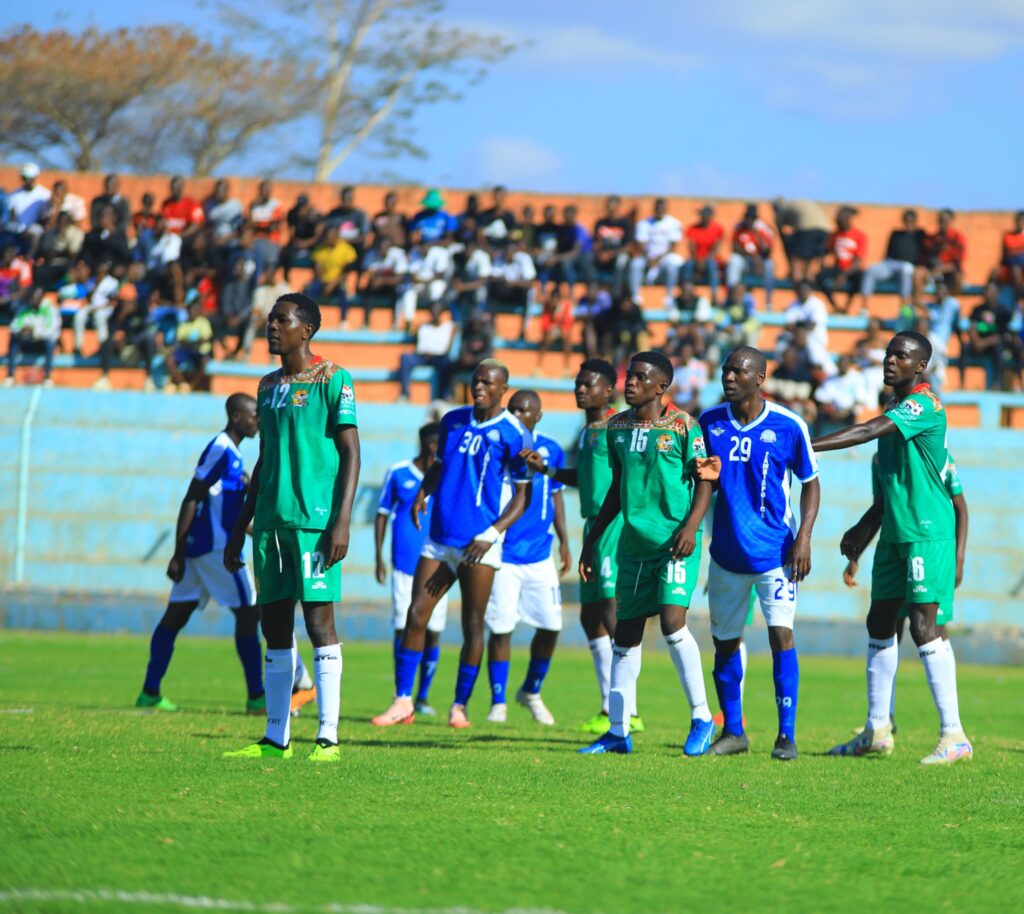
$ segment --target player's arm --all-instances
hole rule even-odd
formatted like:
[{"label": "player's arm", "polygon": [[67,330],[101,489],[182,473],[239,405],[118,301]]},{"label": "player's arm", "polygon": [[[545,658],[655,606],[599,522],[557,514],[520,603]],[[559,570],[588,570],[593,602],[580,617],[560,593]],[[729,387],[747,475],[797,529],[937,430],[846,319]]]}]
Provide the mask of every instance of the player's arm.
[{"label": "player's arm", "polygon": [[410,510],[412,522],[417,530],[421,530],[421,516],[427,511],[427,502],[430,496],[435,492],[440,480],[441,472],[441,460],[436,460],[428,470],[421,484]]},{"label": "player's arm", "polygon": [[696,546],[696,538],[700,531],[704,517],[710,504],[713,487],[712,481],[698,478],[696,481],[689,514],[683,524],[674,536],[671,548],[672,557],[676,559],[688,557],[693,554]]},{"label": "player's arm", "polygon": [[346,424],[337,426],[335,433],[335,444],[340,457],[340,470],[338,480],[341,491],[338,514],[331,528],[326,565],[329,568],[346,557],[349,548],[352,511],[357,487],[361,460],[358,430],[355,425]]},{"label": "player's arm", "polygon": [[504,532],[522,516],[530,502],[532,491],[530,480],[516,480],[514,495],[503,512],[493,524],[475,538],[466,548],[464,554],[464,563],[470,565],[477,564],[494,544],[500,536]]},{"label": "player's arm", "polygon": [[597,542],[607,528],[621,512],[621,466],[613,455],[611,459],[612,475],[612,480],[601,508],[584,542],[579,563],[579,573],[584,581],[593,580],[593,553]]},{"label": "player's arm", "polygon": [[195,517],[197,505],[207,496],[213,480],[206,481],[193,477],[180,506],[176,526],[174,552],[167,568],[167,576],[176,583],[180,581],[184,573],[184,552],[188,531]]},{"label": "player's arm", "polygon": [[226,569],[233,573],[241,569],[244,564],[241,560],[241,553],[244,546],[245,535],[252,522],[255,512],[256,501],[259,489],[259,483],[263,452],[263,440],[261,437],[259,456],[253,471],[242,508],[224,550],[223,563]]},{"label": "player's arm", "polygon": [[799,582],[805,579],[811,570],[811,540],[813,528],[820,505],[820,480],[816,476],[802,484],[800,504],[801,512],[800,526],[790,551],[789,562],[792,581]]},{"label": "player's arm", "polygon": [[962,581],[968,533],[968,509],[966,500],[962,493],[953,496],[952,501],[955,517],[956,561],[955,587],[959,587]]},{"label": "player's arm", "polygon": [[387,577],[387,570],[383,555],[383,547],[389,515],[386,511],[379,510],[375,518],[374,527],[376,580],[380,584],[384,584]]},{"label": "player's arm", "polygon": [[566,575],[571,567],[571,557],[566,522],[563,493],[557,490],[552,497],[554,508],[554,528],[559,542],[560,576]]},{"label": "player's arm", "polygon": [[866,422],[856,424],[826,435],[815,438],[812,442],[813,449],[817,452],[843,449],[867,443],[898,432],[898,426],[887,415],[880,415]]},{"label": "player's arm", "polygon": [[543,456],[536,451],[528,448],[519,452],[519,456],[523,459],[532,471],[543,474],[560,483],[574,487],[578,487],[578,476],[576,467],[571,468],[561,467],[557,468],[548,466]]}]

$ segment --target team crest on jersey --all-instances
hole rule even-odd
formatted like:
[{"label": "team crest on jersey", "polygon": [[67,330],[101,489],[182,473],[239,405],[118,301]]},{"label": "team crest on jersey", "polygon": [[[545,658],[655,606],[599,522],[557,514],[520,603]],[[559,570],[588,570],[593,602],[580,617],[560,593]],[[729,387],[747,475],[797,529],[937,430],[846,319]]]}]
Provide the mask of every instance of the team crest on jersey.
[{"label": "team crest on jersey", "polygon": [[705,442],[703,437],[697,437],[693,443],[693,450],[696,456],[701,457],[707,456]]},{"label": "team crest on jersey", "polygon": [[591,431],[589,435],[589,442],[591,447],[596,447],[600,441],[601,431]]},{"label": "team crest on jersey", "polygon": [[711,433],[717,437],[723,435],[725,430],[718,426],[716,426],[711,429]]},{"label": "team crest on jersey", "polygon": [[658,436],[656,440],[656,446],[659,452],[663,453],[667,453],[672,450],[673,444],[673,437],[669,434],[665,433]]},{"label": "team crest on jersey", "polygon": [[775,443],[777,441],[777,437],[774,431],[770,429],[765,429],[760,436],[760,441],[769,444]]},{"label": "team crest on jersey", "polygon": [[308,404],[309,393],[308,389],[299,389],[292,394],[291,399],[291,405],[294,407],[304,407]]},{"label": "team crest on jersey", "polygon": [[500,441],[500,433],[497,429],[492,429],[487,433],[487,437],[489,441],[496,442]]},{"label": "team crest on jersey", "polygon": [[544,458],[546,463],[550,454],[549,449],[545,446],[541,446],[537,452]]},{"label": "team crest on jersey", "polygon": [[341,389],[341,393],[340,395],[342,400],[350,400],[354,399],[354,393],[353,389],[350,385],[344,384]]}]

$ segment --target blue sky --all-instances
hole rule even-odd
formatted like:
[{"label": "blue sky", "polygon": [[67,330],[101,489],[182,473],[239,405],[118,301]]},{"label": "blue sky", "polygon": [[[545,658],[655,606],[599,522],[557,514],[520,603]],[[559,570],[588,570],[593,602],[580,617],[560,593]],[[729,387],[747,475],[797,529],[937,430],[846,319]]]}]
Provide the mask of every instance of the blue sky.
[{"label": "blue sky", "polygon": [[[577,192],[669,193],[753,198],[800,194],[834,201],[907,202],[970,209],[1004,209],[1024,206],[1020,117],[1024,95],[1024,2],[1020,0],[831,0],[828,4],[802,0],[717,0],[713,5],[664,0],[626,4],[604,0],[519,0],[515,4],[448,0],[446,20],[509,36],[523,46],[459,102],[424,108],[416,117],[416,138],[430,152],[427,159],[383,163],[355,155],[334,178],[358,181],[391,171],[421,183],[469,187],[501,181],[519,189]],[[37,27],[179,22],[208,32],[210,12],[192,0],[105,0],[91,9],[72,0],[36,0],[30,7],[5,5],[0,23],[30,22]],[[268,160],[257,153],[227,169],[238,174],[260,170]]]}]

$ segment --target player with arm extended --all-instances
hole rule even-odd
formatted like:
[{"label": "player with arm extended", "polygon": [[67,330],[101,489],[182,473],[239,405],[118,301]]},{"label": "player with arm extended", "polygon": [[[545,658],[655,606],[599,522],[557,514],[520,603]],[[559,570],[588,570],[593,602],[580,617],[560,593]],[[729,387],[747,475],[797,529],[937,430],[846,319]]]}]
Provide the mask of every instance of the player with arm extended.
[{"label": "player with arm extended", "polygon": [[[872,488],[874,499],[873,504],[857,523],[844,534],[840,544],[841,553],[849,559],[843,574],[843,581],[849,588],[857,585],[856,577],[861,555],[881,528],[882,508],[881,482],[878,467],[877,453],[872,461]],[[958,588],[962,582],[969,523],[968,507],[955,462],[951,454],[945,482],[946,489],[952,502],[955,517],[956,569],[954,588]],[[947,604],[940,604],[936,619],[938,632],[955,662],[955,658],[947,627],[954,617],[952,600]],[[893,683],[890,701],[890,719],[893,737],[897,732],[894,714],[895,708],[895,689],[896,667],[892,669]],[[896,634],[898,645],[902,640],[908,612],[905,604],[898,617]]]},{"label": "player with arm extended", "polygon": [[426,474],[412,508],[414,523],[420,526],[429,496],[434,498],[428,536],[417,564],[409,613],[396,658],[395,696],[391,705],[371,722],[380,727],[414,722],[413,685],[424,649],[425,631],[438,601],[458,580],[461,592],[463,640],[454,701],[449,713],[449,725],[457,729],[470,726],[465,710],[478,675],[484,647],[484,617],[496,570],[501,566],[502,544],[507,529],[523,514],[530,494],[529,471],[519,452],[532,446],[532,437],[519,420],[501,406],[508,389],[508,368],[498,359],[485,359],[474,369],[470,384],[474,405],[453,409],[441,419],[437,460]]},{"label": "player with arm extended", "polygon": [[[392,600],[395,658],[399,648],[411,599],[413,578],[426,536],[433,500],[427,499],[425,522],[418,527],[413,524],[411,509],[424,476],[434,464],[437,456],[439,424],[430,423],[419,429],[419,453],[414,459],[401,461],[389,468],[380,492],[374,530],[375,534],[376,580],[381,584],[386,582],[387,568],[382,554],[388,521],[392,521]],[[442,596],[427,626],[425,647],[419,669],[419,684],[415,705],[416,712],[430,716],[437,714],[429,704],[429,690],[438,665],[440,648],[439,643],[447,620],[447,596]]]},{"label": "player with arm extended", "polygon": [[960,722],[954,658],[937,630],[939,606],[951,604],[956,576],[955,515],[944,481],[948,472],[947,417],[942,403],[924,380],[932,348],[927,338],[913,331],[902,331],[889,340],[883,364],[883,378],[895,393],[881,416],[813,440],[815,451],[837,450],[878,440],[878,466],[881,495],[881,536],[873,561],[871,603],[867,618],[868,642],[867,660],[868,716],[864,731],[852,741],[833,747],[831,755],[890,754],[893,748],[890,707],[893,678],[898,661],[896,630],[901,609],[908,606],[911,636],[917,645],[940,720],[940,737],[934,751],[920,761],[924,764],[946,764],[972,757],[973,751]]},{"label": "player with arm extended", "polygon": [[[575,380],[576,405],[585,412],[585,426],[579,438],[575,467],[549,467],[542,456],[535,451],[524,453],[531,470],[547,475],[560,484],[578,487],[585,537],[591,528],[613,480],[608,454],[607,423],[615,411],[610,407],[616,384],[616,370],[610,362],[596,357],[582,362]],[[615,593],[617,565],[616,553],[623,520],[620,514],[611,522],[595,545],[594,566],[597,574],[589,580],[580,579],[581,622],[591,651],[601,699],[600,712],[582,724],[582,731],[600,736],[609,730],[608,706],[612,658],[612,638],[615,632],[616,612]],[[630,732],[643,732],[644,725],[635,708],[630,709]]]},{"label": "player with arm extended", "polygon": [[341,599],[341,562],[348,554],[352,510],[361,466],[355,395],[348,371],[310,352],[310,341],[320,327],[320,310],[314,299],[292,292],[279,298],[267,318],[267,336],[270,353],[280,356],[282,367],[261,379],[258,392],[261,439],[260,455],[245,503],[225,549],[224,564],[232,572],[242,568],[241,549],[250,520],[254,530],[255,575],[258,585],[263,631],[267,644],[265,666],[267,725],[263,740],[224,756],[240,758],[291,757],[289,708],[295,661],[291,648],[296,600],[301,602],[307,632],[314,647],[314,672],[319,710],[319,729],[310,761],[339,762],[337,737],[342,666],[341,646],[334,626],[334,602]]},{"label": "player with arm extended", "polygon": [[[723,732],[710,748],[710,754],[725,755],[747,752],[750,744],[743,727],[742,698],[743,665],[740,648],[753,587],[768,627],[779,727],[771,758],[783,761],[796,759],[795,725],[799,680],[799,670],[793,632],[799,584],[811,569],[811,537],[820,502],[818,471],[806,423],[792,411],[764,399],[761,392],[766,370],[765,356],[758,350],[744,345],[731,352],[721,368],[725,402],[704,412],[699,419],[709,455],[720,461],[719,492],[714,512],[708,590],[711,629],[715,644],[714,679],[724,717]],[[790,487],[793,474],[802,482],[799,530],[790,503]]]},{"label": "player with arm extended", "polygon": [[[488,670],[493,702],[486,720],[504,724],[507,716],[506,691],[509,672],[511,637],[517,622],[521,620],[536,628],[530,650],[529,666],[521,688],[516,692],[516,701],[530,711],[536,722],[552,726],[555,719],[541,698],[541,688],[548,671],[562,625],[562,606],[559,580],[571,567],[562,490],[563,486],[547,474],[534,474],[530,484],[532,490],[528,505],[522,516],[507,532],[502,549],[502,564],[495,577],[485,616],[485,624],[490,632],[488,644]],[[520,390],[509,399],[508,410],[533,435],[533,453],[539,454],[548,467],[564,467],[564,452],[556,440],[534,430],[543,415],[540,397],[534,390]],[[557,568],[550,552],[556,534],[559,542],[559,564]]]},{"label": "player with arm extended", "polygon": [[657,615],[691,710],[691,724],[684,748],[685,756],[703,755],[710,745],[715,729],[708,706],[698,645],[686,625],[687,610],[698,581],[702,521],[711,499],[712,481],[698,478],[698,471],[713,477],[713,468],[707,461],[700,427],[692,417],[663,399],[674,377],[671,362],[660,352],[646,351],[632,356],[625,380],[625,399],[630,408],[609,419],[607,433],[612,480],[602,507],[586,537],[580,560],[580,573],[585,581],[596,577],[595,547],[610,523],[621,513],[624,522],[618,545],[617,613],[609,705],[610,731],[579,752],[589,754],[632,752],[629,712],[635,705],[635,692],[641,664],[641,648],[647,617]]}]

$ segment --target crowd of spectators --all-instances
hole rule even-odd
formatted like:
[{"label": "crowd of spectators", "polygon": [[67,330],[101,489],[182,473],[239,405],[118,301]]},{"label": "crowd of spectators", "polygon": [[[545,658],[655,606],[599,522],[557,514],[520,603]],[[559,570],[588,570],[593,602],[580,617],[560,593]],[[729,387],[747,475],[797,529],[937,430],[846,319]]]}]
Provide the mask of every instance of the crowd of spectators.
[{"label": "crowd of spectators", "polygon": [[[983,366],[989,388],[1020,386],[1023,353],[1020,301],[1024,295],[1024,211],[1017,214],[982,300],[970,311],[959,306],[966,242],[951,211],[942,209],[932,230],[920,226],[916,211],[906,210],[879,263],[868,263],[866,239],[853,206],[840,207],[833,221],[815,201],[777,199],[767,208],[751,203],[729,231],[704,204],[686,225],[658,198],[649,213],[626,212],[619,196],[609,196],[594,226],[582,224],[575,205],[510,208],[504,187],[467,198],[462,212],[453,212],[438,189],[428,190],[415,213],[401,213],[391,192],[376,215],[359,207],[355,187],[342,187],[335,207],[320,213],[302,193],[289,205],[275,197],[272,182],[263,181],[248,206],[233,196],[230,182],[217,179],[204,199],[190,197],[180,176],[171,179],[162,203],[149,191],[132,207],[114,173],[106,177],[103,192],[87,204],[61,180],[45,188],[33,163],[21,168],[22,185],[0,197],[0,321],[11,324],[8,385],[22,353],[41,353],[47,380],[63,327],[72,327],[76,355],[100,356],[102,389],[116,360],[145,368],[147,390],[155,357],[162,354],[170,392],[208,389],[207,362],[213,357],[247,360],[277,296],[296,287],[296,270],[302,268],[305,292],[339,309],[341,329],[348,329],[351,306],[389,309],[394,328],[416,336],[398,367],[404,397],[416,366],[431,366],[434,397],[450,397],[476,361],[494,350],[494,316],[500,312],[518,315],[520,340],[534,318],[539,322],[538,373],[547,352],[560,349],[565,375],[574,363],[573,346],[618,362],[647,345],[664,346],[678,366],[671,394],[679,405],[693,405],[725,351],[760,338],[759,312],[749,287],[761,286],[769,312],[778,296],[776,262],[786,261],[793,291],[776,344],[766,390],[816,424],[844,422],[876,397],[881,380],[877,340],[871,328],[851,356],[835,359],[828,346],[828,315],[863,309],[881,284],[891,283],[898,297],[897,323],[927,332],[935,346],[934,382],[944,384],[949,367]],[[663,287],[662,316],[670,328],[664,338],[653,338],[641,294],[651,286]],[[88,327],[94,328],[99,352],[83,353]],[[950,342],[960,337],[960,357],[951,363]],[[430,320],[416,326],[416,312],[429,309]]]}]

